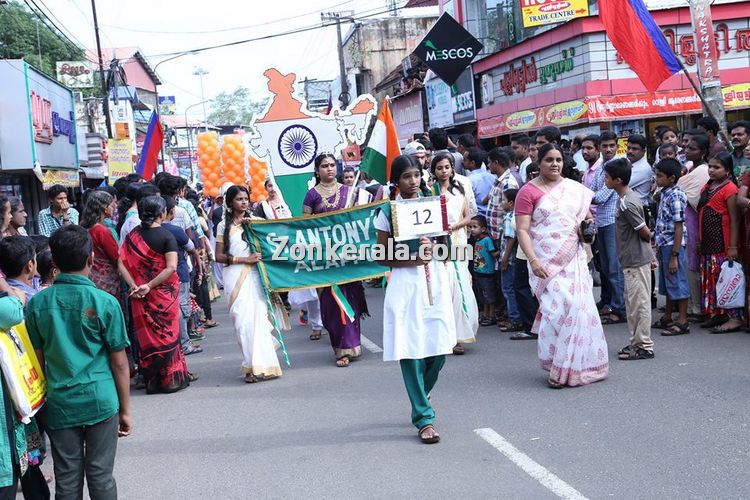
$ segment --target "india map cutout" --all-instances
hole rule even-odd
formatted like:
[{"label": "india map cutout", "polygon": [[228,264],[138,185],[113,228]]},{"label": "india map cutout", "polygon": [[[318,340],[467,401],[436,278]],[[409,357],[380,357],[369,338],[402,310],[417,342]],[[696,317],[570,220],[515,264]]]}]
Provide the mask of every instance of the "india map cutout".
[{"label": "india map cutout", "polygon": [[367,128],[376,111],[376,100],[370,95],[358,96],[345,111],[335,108],[328,114],[309,111],[303,94],[297,91],[298,82],[295,73],[283,74],[274,68],[265,71],[264,75],[268,80],[268,89],[273,95],[263,112],[253,121],[249,144],[254,156],[269,165],[269,170],[295,216],[301,214],[302,201],[308,189],[308,181],[313,175],[315,158],[319,153],[330,152],[340,159],[342,150],[352,142],[360,145],[364,142]]}]

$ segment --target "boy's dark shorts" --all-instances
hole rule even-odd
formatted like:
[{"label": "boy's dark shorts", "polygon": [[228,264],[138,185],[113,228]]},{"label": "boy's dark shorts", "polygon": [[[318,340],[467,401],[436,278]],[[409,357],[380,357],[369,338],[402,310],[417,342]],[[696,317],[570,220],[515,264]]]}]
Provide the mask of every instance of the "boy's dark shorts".
[{"label": "boy's dark shorts", "polygon": [[497,295],[496,291],[497,281],[494,274],[475,273],[474,278],[476,282],[476,288],[479,294],[479,299],[482,304],[494,304],[497,300]]}]

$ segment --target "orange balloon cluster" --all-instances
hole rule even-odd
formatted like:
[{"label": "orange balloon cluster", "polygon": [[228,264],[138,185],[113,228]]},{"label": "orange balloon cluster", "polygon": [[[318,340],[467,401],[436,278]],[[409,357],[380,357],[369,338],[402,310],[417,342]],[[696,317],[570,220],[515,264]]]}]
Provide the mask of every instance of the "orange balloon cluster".
[{"label": "orange balloon cluster", "polygon": [[268,167],[266,163],[256,159],[252,156],[248,156],[249,173],[250,199],[253,202],[258,202],[268,200],[268,193],[265,187],[265,181],[268,169]]},{"label": "orange balloon cluster", "polygon": [[223,170],[226,180],[236,185],[245,185],[245,166],[244,161],[245,151],[245,147],[239,135],[229,135],[223,137],[223,143],[221,149],[221,154]]},{"label": "orange balloon cluster", "polygon": [[213,197],[218,196],[221,184],[221,158],[220,154],[217,134],[213,132],[204,132],[198,134],[198,162],[201,172],[201,177],[204,188],[204,193]]}]

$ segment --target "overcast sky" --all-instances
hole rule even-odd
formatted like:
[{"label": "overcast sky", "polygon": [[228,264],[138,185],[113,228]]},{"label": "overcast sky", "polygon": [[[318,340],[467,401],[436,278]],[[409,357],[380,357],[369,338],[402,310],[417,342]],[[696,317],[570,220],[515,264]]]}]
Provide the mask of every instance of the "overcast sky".
[{"label": "overcast sky", "polygon": [[[386,0],[286,0],[262,1],[212,0],[208,1],[180,0],[163,1],[157,0],[97,0],[97,11],[103,47],[139,46],[153,66],[165,58],[158,55],[284,32],[298,28],[321,24],[320,11],[354,10],[358,16],[386,11]],[[241,85],[248,87],[258,99],[267,96],[266,81],[262,74],[268,67],[276,67],[283,72],[295,72],[301,78],[331,79],[338,74],[335,27],[327,27],[307,32],[184,56],[160,65],[157,71],[163,82],[159,95],[176,95],[178,112],[201,101],[200,78],[192,74],[197,66],[209,72],[204,78],[204,91],[207,99],[223,91],[230,91]],[[87,47],[95,47],[91,6],[87,0],[45,0],[43,5],[49,9],[74,39]],[[189,115],[201,117],[201,105],[189,110]],[[230,31],[203,33],[190,32],[225,30],[230,28],[243,28]]]}]

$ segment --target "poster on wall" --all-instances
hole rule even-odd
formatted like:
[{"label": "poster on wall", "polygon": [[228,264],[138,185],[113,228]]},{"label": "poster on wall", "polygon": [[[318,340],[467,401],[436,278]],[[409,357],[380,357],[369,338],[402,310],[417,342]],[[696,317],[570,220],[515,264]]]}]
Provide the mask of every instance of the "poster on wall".
[{"label": "poster on wall", "polygon": [[176,115],[176,101],[175,96],[159,96],[159,111],[160,115]]},{"label": "poster on wall", "polygon": [[451,107],[453,122],[455,124],[460,124],[475,121],[475,105],[473,76],[471,68],[467,68],[450,88],[451,96]]},{"label": "poster on wall", "polygon": [[520,0],[523,23],[524,28],[559,23],[581,17],[585,17],[589,15],[589,9],[588,0]]},{"label": "poster on wall", "polygon": [[108,139],[108,175],[110,184],[119,179],[133,173],[132,148],[132,141],[129,139]]},{"label": "poster on wall", "polygon": [[453,118],[450,88],[441,80],[436,78],[426,82],[425,86],[429,123],[429,128],[441,128],[453,126]]}]

